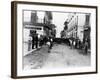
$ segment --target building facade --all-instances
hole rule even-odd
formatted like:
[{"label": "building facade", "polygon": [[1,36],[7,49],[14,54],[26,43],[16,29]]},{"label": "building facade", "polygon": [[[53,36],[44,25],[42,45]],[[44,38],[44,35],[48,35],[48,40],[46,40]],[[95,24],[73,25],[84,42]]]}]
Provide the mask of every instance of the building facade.
[{"label": "building facade", "polygon": [[43,35],[44,31],[43,30],[44,22],[43,24],[43,19],[39,19],[37,13],[37,11],[31,11],[30,15],[31,13],[30,18],[30,22],[23,22],[23,25],[24,29],[23,27],[24,31],[24,38],[25,42],[27,42],[29,38],[30,32],[30,31],[34,30],[32,31],[36,30],[37,33],[40,38],[40,35]]},{"label": "building facade", "polygon": [[52,23],[53,18],[52,13],[51,11],[45,11],[44,20],[44,32],[45,36],[52,37],[54,38],[56,34],[56,30],[55,27],[57,27],[53,24]]},{"label": "building facade", "polygon": [[90,14],[82,13],[76,13],[70,14],[69,12],[69,15],[67,16],[69,16],[67,20],[69,21],[68,26],[68,31],[67,29],[66,34],[68,38],[73,37],[74,39],[78,39],[76,38],[80,39],[81,42],[84,42],[84,39],[88,37],[90,40]]}]

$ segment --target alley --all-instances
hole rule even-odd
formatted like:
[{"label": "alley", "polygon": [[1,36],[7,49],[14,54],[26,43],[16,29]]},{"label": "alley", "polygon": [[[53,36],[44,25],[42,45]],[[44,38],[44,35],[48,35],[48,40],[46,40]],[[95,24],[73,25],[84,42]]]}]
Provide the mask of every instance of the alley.
[{"label": "alley", "polygon": [[60,68],[73,67],[90,66],[91,61],[90,58],[90,54],[86,55],[81,54],[79,51],[80,50],[74,49],[70,49],[70,47],[64,44],[55,44],[51,50],[50,54],[49,52],[48,54],[48,47],[47,45],[43,46],[42,47],[42,48],[35,51],[25,56],[24,57],[24,69],[33,69],[48,68],[46,69],[51,68]]}]

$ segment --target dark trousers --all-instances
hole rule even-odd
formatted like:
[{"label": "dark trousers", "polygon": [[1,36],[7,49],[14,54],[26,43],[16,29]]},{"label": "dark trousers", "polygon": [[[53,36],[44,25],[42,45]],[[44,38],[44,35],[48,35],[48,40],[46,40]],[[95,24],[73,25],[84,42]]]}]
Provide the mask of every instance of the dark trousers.
[{"label": "dark trousers", "polygon": [[33,40],[32,43],[32,49],[34,49],[34,45],[35,45]]},{"label": "dark trousers", "polygon": [[39,45],[40,46],[42,46],[43,42],[44,41],[40,40]]},{"label": "dark trousers", "polygon": [[38,42],[36,42],[32,41],[32,49],[36,48],[34,47],[38,48]]},{"label": "dark trousers", "polygon": [[86,55],[88,51],[88,47],[86,46],[85,46],[85,53]]},{"label": "dark trousers", "polygon": [[37,40],[35,46],[36,44],[36,48],[38,48],[38,43]]},{"label": "dark trousers", "polygon": [[52,41],[50,44],[50,49],[52,49],[53,43]]}]

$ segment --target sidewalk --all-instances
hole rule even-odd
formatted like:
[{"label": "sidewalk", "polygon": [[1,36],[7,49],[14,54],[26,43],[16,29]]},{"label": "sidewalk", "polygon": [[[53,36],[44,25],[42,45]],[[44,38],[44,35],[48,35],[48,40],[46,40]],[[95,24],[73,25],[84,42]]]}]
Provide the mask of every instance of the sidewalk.
[{"label": "sidewalk", "polygon": [[23,57],[24,59],[23,63],[24,62],[23,66],[25,67],[23,68],[27,70],[28,69],[36,69],[41,68],[46,60],[47,57],[48,59],[48,53],[49,55],[48,50],[48,46],[47,45],[43,45],[42,47],[35,50]]},{"label": "sidewalk", "polygon": [[[28,43],[24,43],[23,50],[24,48],[23,53],[24,55],[22,56],[25,56],[36,50],[40,49],[42,47],[38,46],[38,48],[30,49],[32,50],[28,51]],[[31,46],[32,48],[32,45]]]},{"label": "sidewalk", "polygon": [[33,52],[34,51],[35,51],[41,48],[42,47],[38,47],[38,48],[33,49],[30,51],[29,51],[25,54],[23,55],[25,56]]}]

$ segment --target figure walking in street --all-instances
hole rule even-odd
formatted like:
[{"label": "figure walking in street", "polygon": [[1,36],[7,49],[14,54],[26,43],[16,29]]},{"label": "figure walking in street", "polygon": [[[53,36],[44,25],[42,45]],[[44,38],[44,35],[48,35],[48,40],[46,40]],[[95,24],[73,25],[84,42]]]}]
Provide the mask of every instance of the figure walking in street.
[{"label": "figure walking in street", "polygon": [[73,47],[73,38],[70,38],[70,46],[72,50]]},{"label": "figure walking in street", "polygon": [[77,48],[82,49],[82,43],[79,39],[78,45],[80,46]]},{"label": "figure walking in street", "polygon": [[50,38],[50,49],[52,49],[53,45],[53,38]]},{"label": "figure walking in street", "polygon": [[86,55],[88,51],[88,42],[86,37],[84,49],[85,53]]},{"label": "figure walking in street", "polygon": [[49,37],[47,42],[48,48],[48,53],[50,53],[51,48],[52,50],[53,44],[53,39],[50,37]]},{"label": "figure walking in street", "polygon": [[73,40],[69,39],[70,44],[70,48],[72,48],[72,41]]},{"label": "figure walking in street", "polygon": [[73,48],[75,48],[76,42],[74,38],[73,43]]}]

